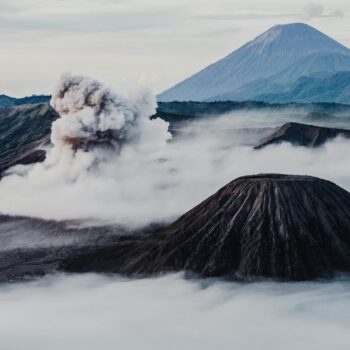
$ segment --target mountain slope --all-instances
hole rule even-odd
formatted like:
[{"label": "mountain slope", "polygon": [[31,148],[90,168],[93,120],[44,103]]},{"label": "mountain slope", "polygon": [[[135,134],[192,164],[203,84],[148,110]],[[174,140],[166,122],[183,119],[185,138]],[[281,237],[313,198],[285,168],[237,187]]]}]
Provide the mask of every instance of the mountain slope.
[{"label": "mountain slope", "polygon": [[30,105],[7,108],[0,108],[0,159],[4,154],[15,151],[22,147],[38,141],[50,135],[52,122],[58,118],[57,113],[47,104],[40,104],[36,105]]},{"label": "mountain slope", "polygon": [[[281,72],[280,80],[284,83],[289,82],[292,72],[283,72],[305,58],[311,57],[303,63],[303,68],[299,74],[309,73],[310,69],[314,71],[314,64],[319,58],[316,54],[328,54],[328,60],[325,55],[318,64],[323,70],[334,69],[339,65],[341,70],[350,65],[350,50],[319,31],[305,24],[297,23],[293,24],[275,26],[221,60],[209,66],[191,77],[169,89],[158,96],[159,101],[190,100],[200,101],[212,99],[217,96],[233,93],[243,86],[251,82],[271,77]],[[294,67],[294,71],[299,69]],[[277,78],[276,83],[280,83]]]},{"label": "mountain slope", "polygon": [[260,144],[253,148],[257,149],[261,149],[269,145],[278,144],[284,142],[288,142],[294,145],[309,147],[313,148],[318,147],[333,139],[337,137],[342,137],[350,140],[350,130],[316,126],[312,125],[290,122],[285,124],[266,137],[260,141]]},{"label": "mountain slope", "polygon": [[301,102],[299,103],[320,102],[333,102],[346,104],[350,104],[350,71],[338,72],[334,74],[329,74],[321,73],[310,76],[302,77],[286,88],[282,89],[278,92],[274,91],[266,94],[252,96],[251,99],[258,101],[262,101],[272,103]]},{"label": "mountain slope", "polygon": [[30,164],[43,161],[46,156],[46,151],[42,148],[50,143],[51,126],[53,121],[59,117],[54,109],[47,104],[36,104],[34,105],[26,105],[7,108],[0,108],[0,180],[4,173],[7,169],[15,165],[22,164]]},{"label": "mountain slope", "polygon": [[350,71],[350,60],[348,55],[333,53],[318,53],[303,58],[295,64],[268,78],[255,80],[232,92],[212,97],[209,101],[225,101],[229,100],[242,101],[252,100],[269,102],[269,99],[265,100],[262,96],[261,92],[264,91],[263,95],[270,94],[280,94],[289,90],[294,83],[300,78],[303,77],[316,76],[320,78],[329,77],[331,73],[345,72]]},{"label": "mountain slope", "polygon": [[330,73],[344,71],[350,71],[350,62],[349,55],[347,55],[336,53],[318,53],[303,58],[295,64],[289,67],[277,74],[268,79],[275,84],[288,84],[293,81],[301,77],[310,75],[315,73],[324,72]]}]

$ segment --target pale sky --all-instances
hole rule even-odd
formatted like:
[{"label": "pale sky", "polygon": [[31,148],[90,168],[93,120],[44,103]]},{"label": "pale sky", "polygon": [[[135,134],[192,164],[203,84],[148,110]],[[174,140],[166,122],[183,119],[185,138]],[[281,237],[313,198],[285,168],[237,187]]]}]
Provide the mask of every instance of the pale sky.
[{"label": "pale sky", "polygon": [[294,22],[306,22],[346,45],[350,47],[350,0],[327,0],[311,2],[299,0],[84,0],[0,0],[0,92],[14,96],[29,95],[35,93],[50,93],[60,75],[65,72],[90,76],[101,80],[113,88],[121,92],[128,90],[137,84],[148,85],[157,93],[167,88],[226,55],[264,31],[274,25]]}]

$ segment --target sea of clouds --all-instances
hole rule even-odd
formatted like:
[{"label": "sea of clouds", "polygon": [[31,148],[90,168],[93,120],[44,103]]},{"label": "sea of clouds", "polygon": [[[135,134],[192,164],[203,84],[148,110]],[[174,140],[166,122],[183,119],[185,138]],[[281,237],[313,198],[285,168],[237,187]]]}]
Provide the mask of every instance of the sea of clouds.
[{"label": "sea of clouds", "polygon": [[346,350],[350,341],[350,279],[345,277],[329,282],[279,283],[269,281],[244,284],[234,282],[185,280],[180,273],[152,279],[126,280],[120,277],[111,277],[100,275],[61,275],[47,277],[37,281],[4,286],[0,286],[0,347],[7,350],[46,350],[79,349],[90,350],[130,349],[175,350],[238,349],[243,350],[278,349],[291,350]]},{"label": "sea of clouds", "polygon": [[[155,112],[156,100],[147,90],[142,90],[130,97],[124,97],[113,92],[92,79],[65,75],[59,82],[50,104],[62,115],[52,126],[52,147],[44,163],[11,169],[11,174],[0,181],[0,213],[32,216],[47,219],[96,219],[138,228],[153,222],[170,222],[200,202],[226,184],[239,176],[260,173],[276,173],[312,175],[331,180],[350,191],[350,154],[347,141],[340,139],[335,140],[318,149],[310,149],[286,144],[271,146],[259,151],[252,149],[259,139],[287,121],[300,119],[300,114],[293,111],[237,111],[224,115],[176,125],[176,138],[168,132],[168,123],[160,119],[150,120],[149,116]],[[95,145],[106,131],[110,132],[110,142],[113,147],[90,147],[86,149],[72,148],[72,142],[84,140]]]}]

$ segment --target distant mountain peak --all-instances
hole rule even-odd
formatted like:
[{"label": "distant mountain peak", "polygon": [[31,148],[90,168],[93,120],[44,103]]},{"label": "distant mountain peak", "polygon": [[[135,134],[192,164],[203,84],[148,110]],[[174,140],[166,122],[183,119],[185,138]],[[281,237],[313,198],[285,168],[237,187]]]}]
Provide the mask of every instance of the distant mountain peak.
[{"label": "distant mountain peak", "polygon": [[318,30],[311,26],[305,23],[301,22],[294,22],[296,23],[291,23],[274,25],[274,26],[270,28],[267,32],[271,31],[280,32],[286,32],[286,31],[299,33],[305,31],[314,31],[319,32]]},{"label": "distant mountain peak", "polygon": [[159,95],[159,101],[189,100],[200,101],[209,100],[216,96],[229,94],[249,83],[259,79],[265,79],[277,74],[294,65],[306,57],[320,53],[328,53],[345,55],[350,57],[350,50],[341,44],[309,25],[302,23],[293,23],[274,26],[227,56]]},{"label": "distant mountain peak", "polygon": [[[309,31],[314,32],[318,32],[317,30],[310,26],[306,24],[302,23],[292,23],[290,24],[276,25],[272,27],[268,30],[261,34],[250,42],[261,43],[270,43],[280,39],[284,36],[296,36],[307,33]],[[285,39],[287,38],[282,38]]]},{"label": "distant mountain peak", "polygon": [[288,24],[276,25],[260,35],[254,39],[251,43],[259,44],[270,43],[282,40],[286,42],[298,42],[309,45],[312,47],[316,45],[325,46],[325,48],[335,50],[349,50],[344,46],[320,31],[309,25],[304,23],[292,23]]},{"label": "distant mountain peak", "polygon": [[306,24],[302,23],[292,23],[290,24],[282,24],[276,25],[272,27],[263,33],[258,36],[255,40],[260,41],[264,41],[266,40],[271,41],[275,40],[280,37],[283,33],[294,34],[299,34],[303,32],[305,32],[309,30],[313,31],[317,31],[317,30],[310,26]]}]

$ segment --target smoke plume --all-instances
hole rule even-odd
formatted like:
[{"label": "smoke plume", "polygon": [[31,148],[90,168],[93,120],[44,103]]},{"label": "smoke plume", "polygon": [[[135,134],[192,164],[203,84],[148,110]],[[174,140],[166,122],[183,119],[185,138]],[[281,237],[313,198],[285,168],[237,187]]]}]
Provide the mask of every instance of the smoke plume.
[{"label": "smoke plume", "polygon": [[[157,124],[150,121],[149,117],[155,113],[156,103],[154,96],[148,91],[141,92],[132,100],[116,94],[96,80],[80,76],[74,76],[66,74],[60,79],[52,96],[51,104],[61,117],[53,123],[51,141],[56,146],[69,145],[75,150],[81,149],[88,150],[97,145],[109,146],[118,151],[127,143],[137,143],[151,124]],[[164,122],[164,130],[166,136],[166,126]]]},{"label": "smoke plume", "polygon": [[35,282],[0,286],[0,332],[2,348],[8,350],[60,350],[64,349],[105,350],[115,349],[190,350],[210,350],[218,347],[223,350],[239,349],[250,350],[268,349],[273,350],[345,350],[350,342],[350,280],[344,278],[329,282],[282,283],[266,282],[243,284],[234,282],[185,280],[181,275],[167,275],[162,278],[130,280],[114,277],[88,274],[72,276],[50,276]]}]

